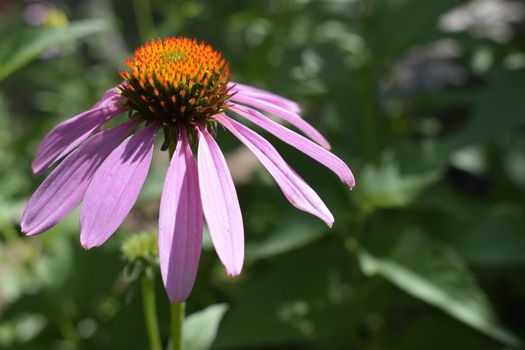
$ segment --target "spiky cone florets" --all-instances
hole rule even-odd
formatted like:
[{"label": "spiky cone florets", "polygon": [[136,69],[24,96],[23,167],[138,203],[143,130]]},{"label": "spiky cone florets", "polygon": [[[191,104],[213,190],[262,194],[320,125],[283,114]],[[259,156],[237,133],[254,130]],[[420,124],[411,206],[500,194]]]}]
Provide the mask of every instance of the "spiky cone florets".
[{"label": "spiky cone florets", "polygon": [[121,70],[120,74],[127,84],[122,84],[121,93],[126,96],[129,108],[142,118],[148,121],[159,121],[169,135],[177,135],[176,129],[182,124],[189,130],[193,129],[193,125],[206,122],[214,115],[224,111],[227,101],[230,96],[228,87],[231,77],[229,65],[222,56],[209,45],[192,39],[176,37],[172,37],[161,40],[152,41],[140,47],[134,52],[133,59],[126,60],[129,71]]}]

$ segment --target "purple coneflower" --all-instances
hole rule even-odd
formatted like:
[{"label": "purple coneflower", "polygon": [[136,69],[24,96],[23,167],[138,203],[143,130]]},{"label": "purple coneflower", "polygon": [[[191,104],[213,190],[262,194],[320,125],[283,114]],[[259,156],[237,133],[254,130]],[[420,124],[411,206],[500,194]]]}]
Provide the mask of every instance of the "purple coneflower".
[{"label": "purple coneflower", "polygon": [[[167,173],[161,198],[158,235],[160,264],[163,281],[171,302],[178,302],[187,299],[195,280],[200,256],[203,225],[205,219],[216,251],[228,274],[234,276],[241,272],[244,255],[244,237],[242,216],[234,184],[223,155],[211,133],[219,123],[247,146],[268,170],[292,205],[318,217],[331,227],[335,219],[316,193],[286,162],[266,139],[231,117],[247,120],[308,155],[334,172],[351,189],[354,185],[354,177],[344,162],[327,150],[330,146],[324,137],[299,115],[300,109],[295,102],[257,88],[231,82],[229,64],[210,46],[185,38],[173,37],[148,43],[136,50],[132,59],[126,61],[129,71],[119,72],[125,82],[109,90],[93,108],[59,124],[44,139],[33,162],[33,172],[39,174],[64,157],[63,161],[53,170],[32,196],[22,218],[22,231],[28,235],[36,235],[55,225],[82,203],[80,214],[80,238],[82,246],[87,249],[102,245],[120,226],[134,205],[147,175],[152,158],[155,133],[164,131],[163,150],[174,151]],[[127,111],[130,115],[129,120],[111,128],[100,131],[105,122]],[[260,112],[267,112],[287,122],[302,132],[306,138],[270,119]],[[197,161],[193,155],[189,140],[198,140]]]}]

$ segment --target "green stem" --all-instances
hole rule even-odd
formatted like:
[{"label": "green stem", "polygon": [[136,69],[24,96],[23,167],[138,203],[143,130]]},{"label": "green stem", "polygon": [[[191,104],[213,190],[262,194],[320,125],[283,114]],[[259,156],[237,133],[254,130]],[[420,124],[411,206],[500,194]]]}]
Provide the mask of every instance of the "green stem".
[{"label": "green stem", "polygon": [[143,42],[148,41],[152,35],[155,35],[154,30],[153,17],[151,7],[150,0],[133,0],[133,5],[136,23],[139,34]]},{"label": "green stem", "polygon": [[145,272],[141,278],[141,282],[143,302],[145,320],[149,339],[150,343],[151,350],[162,350],[161,339],[158,325],[156,307],[155,294],[154,279]]},{"label": "green stem", "polygon": [[183,336],[183,332],[185,312],[185,303],[184,302],[180,303],[175,303],[171,305],[171,350],[183,350],[183,341],[182,343]]}]

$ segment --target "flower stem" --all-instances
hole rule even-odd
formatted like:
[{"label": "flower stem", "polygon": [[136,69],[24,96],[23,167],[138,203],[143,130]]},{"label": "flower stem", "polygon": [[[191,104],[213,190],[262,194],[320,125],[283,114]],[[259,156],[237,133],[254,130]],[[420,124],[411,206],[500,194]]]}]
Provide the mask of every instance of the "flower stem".
[{"label": "flower stem", "polygon": [[[183,350],[183,340],[182,342],[183,335],[183,331],[185,315],[185,302],[180,303],[175,303],[171,304],[171,331],[170,350]],[[173,157],[176,148],[174,143],[170,141],[169,148],[169,156],[170,162]]]},{"label": "flower stem", "polygon": [[141,278],[141,283],[143,302],[145,320],[149,339],[150,343],[151,350],[162,350],[161,340],[158,325],[156,307],[155,296],[154,279],[145,272]]},{"label": "flower stem", "polygon": [[184,321],[185,311],[185,302],[181,303],[175,303],[171,305],[171,350],[182,350],[183,348],[182,344],[183,332]]}]

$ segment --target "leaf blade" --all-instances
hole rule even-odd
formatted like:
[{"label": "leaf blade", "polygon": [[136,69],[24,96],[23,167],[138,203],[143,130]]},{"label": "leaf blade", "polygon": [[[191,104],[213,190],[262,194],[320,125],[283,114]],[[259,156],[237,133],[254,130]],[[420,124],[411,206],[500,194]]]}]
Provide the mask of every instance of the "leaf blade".
[{"label": "leaf blade", "polygon": [[[70,23],[67,27],[61,28],[34,28],[16,33],[5,39],[0,48],[0,61],[3,63],[0,66],[0,82],[35,59],[53,47],[59,45],[72,41],[80,39],[89,35],[104,31],[110,28],[110,24],[108,21],[99,19],[90,19],[88,20],[81,20]],[[22,45],[15,44],[15,41],[23,43]]]},{"label": "leaf blade", "polygon": [[198,312],[192,314],[186,319],[183,340],[183,348],[189,350],[205,350],[210,349],[217,335],[218,328],[221,321],[228,308],[227,304],[221,303],[223,304],[214,304]]},{"label": "leaf blade", "polygon": [[418,232],[406,232],[400,239],[395,247],[386,257],[378,258],[364,250],[360,251],[358,257],[364,274],[368,276],[380,275],[407,293],[432,305],[442,310],[458,320],[499,341],[511,346],[517,346],[521,343],[512,333],[504,328],[498,321],[485,295],[476,283],[472,275],[461,258],[445,245],[427,239]]}]

